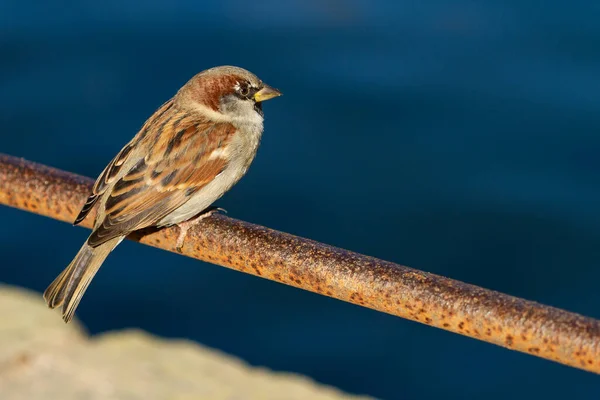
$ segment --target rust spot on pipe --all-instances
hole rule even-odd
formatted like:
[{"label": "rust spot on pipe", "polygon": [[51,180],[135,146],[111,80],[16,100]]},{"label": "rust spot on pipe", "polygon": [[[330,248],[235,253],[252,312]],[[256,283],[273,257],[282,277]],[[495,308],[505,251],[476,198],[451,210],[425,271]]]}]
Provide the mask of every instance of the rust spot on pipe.
[{"label": "rust spot on pipe", "polygon": [[[184,255],[304,289],[429,325],[596,373],[600,373],[600,321],[443,277],[337,248],[256,225],[215,214],[190,230],[181,252]],[[88,196],[93,180],[10,156],[0,154],[0,203],[71,223]],[[174,252],[179,230],[175,227],[161,230],[148,230],[130,235],[129,239]],[[93,214],[81,224],[91,228]]]}]

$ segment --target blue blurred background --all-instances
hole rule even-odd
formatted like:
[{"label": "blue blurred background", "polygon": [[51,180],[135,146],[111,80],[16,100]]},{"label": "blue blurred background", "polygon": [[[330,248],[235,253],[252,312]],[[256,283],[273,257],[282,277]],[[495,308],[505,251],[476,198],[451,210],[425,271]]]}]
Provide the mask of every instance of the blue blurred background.
[{"label": "blue blurred background", "polygon": [[[600,318],[600,210],[600,161],[600,2],[539,2],[519,0],[478,1],[439,1],[306,0],[249,2],[238,0],[205,1],[79,1],[63,7],[54,2],[31,3],[1,0],[0,9],[0,151],[95,178],[117,151],[133,136],[146,118],[196,72],[219,64],[244,66],[286,94],[265,106],[266,130],[259,154],[249,174],[217,204],[234,217],[533,300]],[[186,337],[271,369],[298,372],[347,391],[392,399],[461,399],[600,398],[600,377],[359,307],[126,241],[109,259],[85,296],[77,315],[92,333],[135,326],[165,337]],[[42,291],[75,254],[88,231],[13,209],[0,208],[0,280]]]}]

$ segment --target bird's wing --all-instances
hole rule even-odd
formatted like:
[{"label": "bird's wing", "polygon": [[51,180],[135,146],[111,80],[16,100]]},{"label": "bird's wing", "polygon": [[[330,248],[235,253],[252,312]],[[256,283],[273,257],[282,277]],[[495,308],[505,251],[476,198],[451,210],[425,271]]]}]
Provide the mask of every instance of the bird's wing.
[{"label": "bird's wing", "polygon": [[83,221],[101,196],[107,189],[118,177],[124,164],[130,155],[132,150],[141,139],[148,134],[150,128],[156,126],[165,114],[172,111],[174,101],[171,99],[161,106],[146,122],[136,137],[124,147],[106,167],[96,180],[91,193],[81,210],[73,224],[77,225]]},{"label": "bird's wing", "polygon": [[[95,190],[96,196],[105,195],[103,220],[96,228],[88,240],[89,246],[96,247],[116,237],[126,235],[135,230],[155,225],[167,215],[181,206],[195,193],[211,181],[227,167],[228,159],[224,153],[215,150],[224,148],[231,140],[236,130],[230,123],[215,123],[176,109],[172,106],[168,110],[152,118],[134,139],[120,152],[125,155],[117,156],[101,176],[96,184]],[[119,170],[126,163],[129,169],[125,172]],[[148,149],[140,152],[140,148]]]}]

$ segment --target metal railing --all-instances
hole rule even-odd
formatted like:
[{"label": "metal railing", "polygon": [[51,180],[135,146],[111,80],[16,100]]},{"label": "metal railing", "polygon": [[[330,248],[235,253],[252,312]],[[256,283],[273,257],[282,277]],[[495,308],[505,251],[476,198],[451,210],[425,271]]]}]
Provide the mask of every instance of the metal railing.
[{"label": "metal railing", "polygon": [[[226,267],[387,313],[592,372],[600,373],[600,321],[590,318],[385,261],[344,250],[221,215],[212,215],[190,230],[181,251],[183,255]],[[93,180],[10,156],[0,154],[0,203],[70,223],[74,220],[90,192]],[[178,227],[159,230],[148,230],[130,235],[129,239],[176,253]],[[94,212],[81,225],[91,228]]]}]

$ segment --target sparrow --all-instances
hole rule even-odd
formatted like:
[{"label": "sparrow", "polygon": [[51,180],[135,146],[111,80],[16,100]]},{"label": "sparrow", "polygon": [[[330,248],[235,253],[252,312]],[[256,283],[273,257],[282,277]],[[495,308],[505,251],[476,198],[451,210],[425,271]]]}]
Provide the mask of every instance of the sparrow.
[{"label": "sparrow", "polygon": [[134,138],[126,144],[98,177],[88,198],[73,225],[81,223],[93,207],[98,207],[92,232],[73,260],[45,291],[43,297],[50,308],[62,307],[62,316],[65,322],[70,321],[86,289],[109,253],[131,232],[150,227],[160,228],[175,225],[181,227],[177,245],[179,249],[189,227],[215,210],[211,205],[244,176],[256,155],[263,131],[263,119],[262,102],[280,96],[281,92],[262,82],[257,76],[242,68],[230,66],[220,66],[203,71],[194,76],[169,100],[165,103],[147,120]]}]

